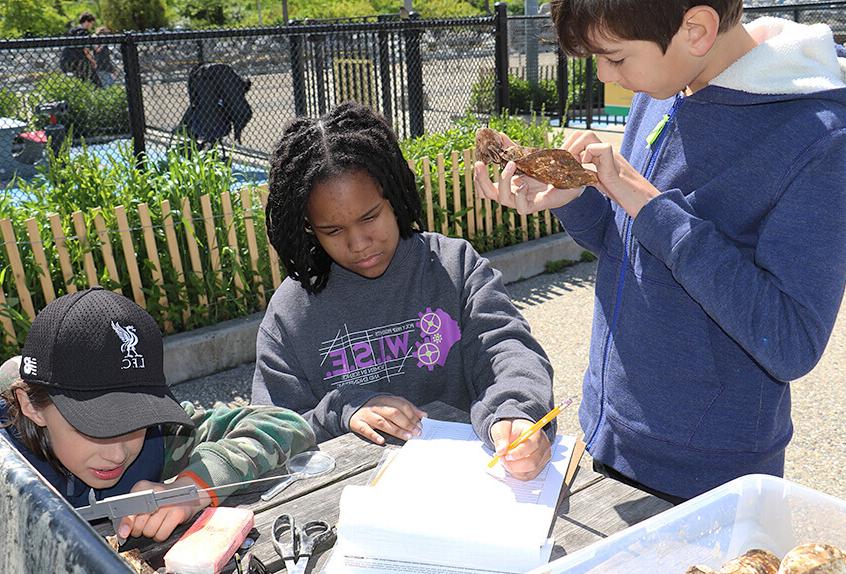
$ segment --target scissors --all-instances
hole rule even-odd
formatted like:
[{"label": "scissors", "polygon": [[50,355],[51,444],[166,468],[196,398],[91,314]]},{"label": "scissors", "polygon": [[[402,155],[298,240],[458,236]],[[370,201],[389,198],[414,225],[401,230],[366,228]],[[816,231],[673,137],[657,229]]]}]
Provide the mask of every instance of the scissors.
[{"label": "scissors", "polygon": [[309,560],[314,552],[326,549],[334,543],[336,536],[335,529],[326,522],[319,520],[308,521],[301,527],[296,526],[293,516],[289,514],[284,514],[277,517],[272,526],[272,543],[278,555],[283,559],[288,574],[306,574]]}]

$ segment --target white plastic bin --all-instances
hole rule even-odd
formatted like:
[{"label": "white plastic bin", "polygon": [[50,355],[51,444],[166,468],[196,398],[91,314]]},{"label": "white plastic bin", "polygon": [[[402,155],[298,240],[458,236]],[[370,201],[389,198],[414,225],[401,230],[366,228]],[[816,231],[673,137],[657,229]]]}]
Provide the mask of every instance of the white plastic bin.
[{"label": "white plastic bin", "polygon": [[734,480],[598,542],[534,570],[530,574],[588,573],[663,574],[683,574],[690,565],[701,564],[717,569],[725,562],[752,548],[766,549],[781,557],[797,545],[805,543],[827,543],[846,550],[846,501],[776,477],[765,475],[749,475]]}]

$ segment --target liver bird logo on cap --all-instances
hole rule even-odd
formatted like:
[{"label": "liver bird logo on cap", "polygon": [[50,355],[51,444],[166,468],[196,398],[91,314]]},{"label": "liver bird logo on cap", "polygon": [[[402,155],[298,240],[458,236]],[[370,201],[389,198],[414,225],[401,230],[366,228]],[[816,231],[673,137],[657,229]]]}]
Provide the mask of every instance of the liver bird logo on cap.
[{"label": "liver bird logo on cap", "polygon": [[139,341],[138,337],[135,332],[135,327],[129,324],[125,327],[114,321],[111,321],[111,326],[122,342],[120,349],[124,356],[121,369],[138,368],[144,368],[144,358],[135,348]]}]

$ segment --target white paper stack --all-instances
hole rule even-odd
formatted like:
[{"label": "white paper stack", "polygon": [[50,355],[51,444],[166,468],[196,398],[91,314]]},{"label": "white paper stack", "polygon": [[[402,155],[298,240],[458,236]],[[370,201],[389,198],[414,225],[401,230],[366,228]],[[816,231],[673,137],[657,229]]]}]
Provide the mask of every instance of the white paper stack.
[{"label": "white paper stack", "polygon": [[486,465],[492,454],[476,436],[470,425],[424,419],[422,436],[405,444],[377,476],[373,486],[347,486],[341,497],[338,542],[326,570],[330,574],[362,574],[392,572],[431,574],[459,573],[464,574],[525,572],[548,561],[553,546],[548,534],[574,443],[574,437],[558,437],[553,447],[553,459],[535,480],[524,482],[507,476],[501,466],[490,472]]}]

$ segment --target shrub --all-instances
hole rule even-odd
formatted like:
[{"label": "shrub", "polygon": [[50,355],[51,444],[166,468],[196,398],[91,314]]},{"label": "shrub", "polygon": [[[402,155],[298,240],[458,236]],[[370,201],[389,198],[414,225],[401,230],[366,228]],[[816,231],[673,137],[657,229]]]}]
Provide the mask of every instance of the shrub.
[{"label": "shrub", "polygon": [[6,88],[0,88],[0,117],[5,117],[22,119],[24,108],[22,101],[17,94]]},{"label": "shrub", "polygon": [[[530,88],[528,81],[515,75],[509,75],[509,113],[525,113],[558,110],[558,96],[557,81],[550,79],[540,79],[534,89]],[[494,70],[483,70],[471,88],[469,111],[478,114],[493,114],[496,110],[495,79]],[[568,91],[566,102],[566,109],[584,108],[586,99],[585,60],[570,58],[568,66],[577,77],[577,81],[568,83]],[[604,99],[604,83],[594,79],[592,100],[595,106],[601,106]]]},{"label": "shrub", "polygon": [[[35,107],[40,103],[61,100],[68,101],[68,112],[60,121],[77,137],[106,136],[125,134],[129,132],[128,107],[125,89],[119,84],[101,90],[89,82],[61,74],[48,74],[38,81],[28,100],[31,114],[35,115]],[[37,118],[35,128],[41,128],[46,122],[46,118]]]},{"label": "shrub", "polygon": [[496,87],[495,79],[495,75],[493,71],[488,70],[486,71],[480,71],[478,80],[471,85],[470,96],[469,113],[490,114],[494,111],[496,104],[496,95],[495,91]]},{"label": "shrub", "polygon": [[[558,99],[556,81],[542,79],[532,88],[528,81],[514,75],[509,75],[509,113],[525,113],[556,109],[558,105]],[[493,71],[482,71],[477,81],[471,86],[470,111],[479,114],[493,114],[496,106],[495,79]]]}]

